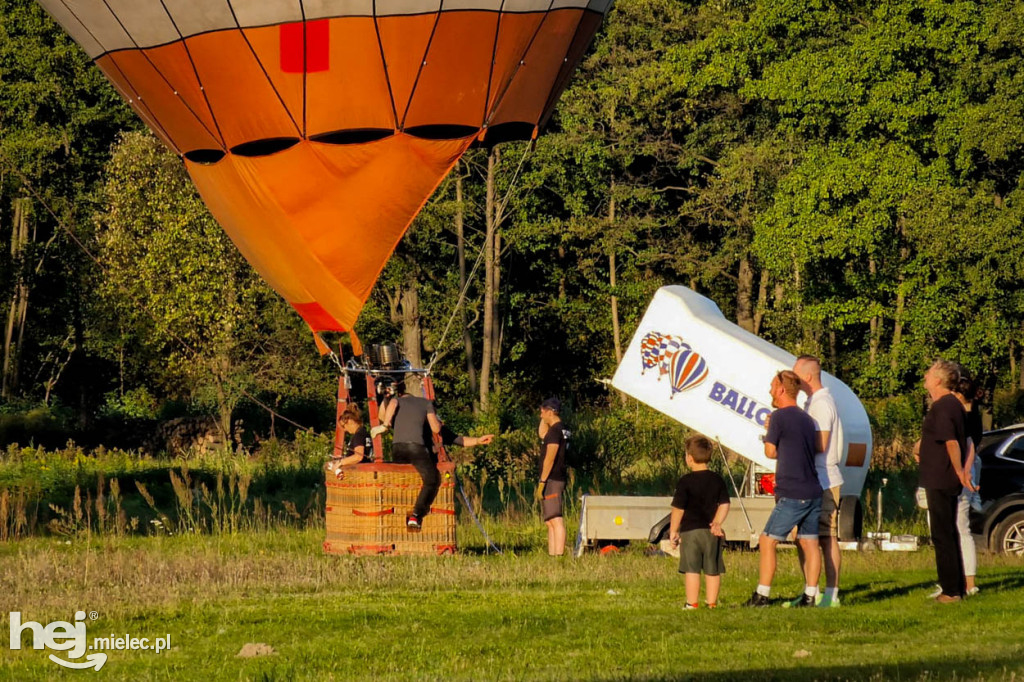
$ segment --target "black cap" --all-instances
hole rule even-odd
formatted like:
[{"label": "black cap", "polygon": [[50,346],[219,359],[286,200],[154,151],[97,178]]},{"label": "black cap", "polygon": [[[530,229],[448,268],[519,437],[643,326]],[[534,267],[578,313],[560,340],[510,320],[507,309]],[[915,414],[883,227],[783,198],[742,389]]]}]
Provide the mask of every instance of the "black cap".
[{"label": "black cap", "polygon": [[541,409],[549,409],[559,414],[561,407],[560,400],[554,397],[550,397],[541,403]]}]

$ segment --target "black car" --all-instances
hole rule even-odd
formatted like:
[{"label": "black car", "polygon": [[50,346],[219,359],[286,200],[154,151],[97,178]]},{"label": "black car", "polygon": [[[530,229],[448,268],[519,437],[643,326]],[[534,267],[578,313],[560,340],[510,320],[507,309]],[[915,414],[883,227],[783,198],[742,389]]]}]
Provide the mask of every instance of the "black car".
[{"label": "black car", "polygon": [[993,552],[1024,556],[1024,423],[984,433],[978,452],[981,460],[980,491],[982,507],[980,513],[972,509],[970,521],[972,533],[982,536]]}]

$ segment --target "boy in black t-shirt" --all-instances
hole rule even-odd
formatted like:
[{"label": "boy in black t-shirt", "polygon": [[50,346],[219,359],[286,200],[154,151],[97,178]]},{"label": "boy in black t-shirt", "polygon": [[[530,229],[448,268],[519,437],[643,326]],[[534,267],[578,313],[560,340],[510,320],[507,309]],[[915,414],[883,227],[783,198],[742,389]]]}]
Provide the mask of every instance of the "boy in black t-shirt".
[{"label": "boy in black t-shirt", "polygon": [[712,456],[712,445],[704,435],[695,434],[686,441],[686,463],[692,472],[680,478],[672,502],[670,540],[675,547],[681,543],[679,573],[685,573],[686,609],[697,609],[698,603],[701,571],[705,576],[705,599],[708,608],[715,608],[720,587],[721,575],[725,570],[723,557],[724,535],[721,526],[729,512],[730,501],[724,480],[716,473],[709,470],[707,464]]}]

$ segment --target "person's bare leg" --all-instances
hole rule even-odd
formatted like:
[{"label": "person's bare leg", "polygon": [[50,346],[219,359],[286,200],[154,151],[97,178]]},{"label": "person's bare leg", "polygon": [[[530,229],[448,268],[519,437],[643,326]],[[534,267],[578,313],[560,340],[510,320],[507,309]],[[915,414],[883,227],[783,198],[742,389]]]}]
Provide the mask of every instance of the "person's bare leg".
[{"label": "person's bare leg", "polygon": [[685,573],[685,581],[686,603],[695,605],[699,602],[700,575],[699,573]]},{"label": "person's bare leg", "polygon": [[548,551],[549,555],[554,554],[554,542],[555,534],[553,520],[544,521],[547,529]]},{"label": "person's bare leg", "polygon": [[[804,548],[802,544],[798,542],[797,545],[797,551],[799,566],[801,567],[801,571],[803,571],[806,565],[807,557]],[[804,575],[805,579],[805,585],[807,582],[807,577],[808,576]]]},{"label": "person's bare leg", "polygon": [[827,588],[838,588],[841,564],[841,552],[837,539],[830,536],[821,536],[819,540],[822,556]]},{"label": "person's bare leg", "polygon": [[549,536],[549,554],[556,556],[563,556],[566,537],[566,531],[563,517],[556,517],[550,521],[550,528],[552,532]]},{"label": "person's bare leg", "polygon": [[771,586],[776,570],[776,548],[777,542],[773,539],[766,535],[762,534],[759,540],[759,585]]},{"label": "person's bare leg", "polygon": [[804,556],[805,560],[802,566],[805,578],[805,585],[808,587],[817,587],[821,568],[821,554],[819,550],[818,538],[798,538],[798,544],[804,549]]},{"label": "person's bare leg", "polygon": [[976,586],[976,576],[965,576],[967,590],[969,591],[974,589]]},{"label": "person's bare leg", "polygon": [[720,589],[721,579],[720,575],[713,576],[705,575],[705,596],[706,602],[710,605],[717,604],[718,597]]}]

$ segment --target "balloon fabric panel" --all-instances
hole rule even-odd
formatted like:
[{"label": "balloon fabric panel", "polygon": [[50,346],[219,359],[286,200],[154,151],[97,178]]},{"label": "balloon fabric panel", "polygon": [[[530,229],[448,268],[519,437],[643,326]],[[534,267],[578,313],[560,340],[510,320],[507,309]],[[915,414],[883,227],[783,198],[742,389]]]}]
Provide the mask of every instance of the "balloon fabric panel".
[{"label": "balloon fabric panel", "polygon": [[109,0],[38,0],[80,43],[149,127],[179,155],[213,214],[259,273],[297,309],[314,330],[350,330],[391,252],[425,202],[471,143],[532,138],[549,111],[611,3],[606,0],[392,0],[384,4],[363,0]]},{"label": "balloon fabric panel", "polygon": [[[382,268],[413,217],[473,139],[433,141],[400,134],[379,141],[355,145],[326,145],[305,141],[274,155],[248,158],[230,154],[217,164],[185,163],[210,210],[253,266],[295,307],[316,301],[332,319],[306,320],[314,330],[351,329]],[[400,191],[386,191],[399,185]]]}]

